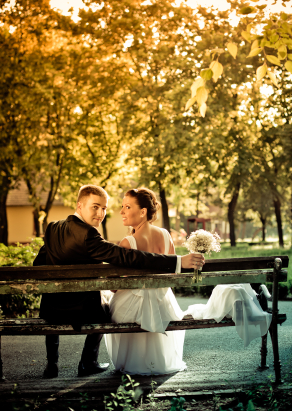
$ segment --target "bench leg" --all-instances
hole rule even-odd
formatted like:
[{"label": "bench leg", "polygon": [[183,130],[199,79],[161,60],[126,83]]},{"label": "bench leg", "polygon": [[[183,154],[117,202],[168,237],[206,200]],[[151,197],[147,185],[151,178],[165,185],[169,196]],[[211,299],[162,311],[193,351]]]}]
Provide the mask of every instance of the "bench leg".
[{"label": "bench leg", "polygon": [[267,351],[267,335],[266,333],[263,337],[262,335],[262,344],[260,352],[261,352],[261,363],[259,367],[260,370],[264,370],[269,368],[266,363],[268,349]]},{"label": "bench leg", "polygon": [[269,330],[270,332],[272,343],[274,360],[275,380],[276,385],[277,384],[281,384],[282,383],[281,378],[281,362],[279,358],[278,336],[277,329],[277,324],[278,323],[273,320]]},{"label": "bench leg", "polygon": [[1,351],[1,334],[0,337],[0,382],[4,382],[5,381],[5,377],[3,375],[3,365]]},{"label": "bench leg", "polygon": [[279,357],[278,334],[278,276],[281,271],[282,266],[282,262],[280,258],[276,258],[274,262],[273,283],[273,292],[272,299],[273,297],[272,303],[273,301],[272,310],[272,322],[269,330],[271,335],[273,351],[274,360],[275,380],[276,385],[281,383],[281,363]]}]

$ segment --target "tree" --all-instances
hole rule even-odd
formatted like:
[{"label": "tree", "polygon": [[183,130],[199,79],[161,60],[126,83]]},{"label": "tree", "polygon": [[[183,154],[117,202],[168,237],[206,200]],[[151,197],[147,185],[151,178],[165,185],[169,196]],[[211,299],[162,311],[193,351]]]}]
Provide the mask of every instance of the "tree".
[{"label": "tree", "polygon": [[[261,80],[267,75],[277,88],[279,85],[274,70],[275,65],[287,70],[287,72],[292,73],[292,55],[290,51],[292,48],[292,29],[291,16],[283,12],[279,15],[270,15],[266,16],[264,10],[267,5],[256,5],[254,6],[244,5],[240,2],[230,0],[229,2],[232,8],[237,10],[237,14],[243,16],[242,23],[246,28],[242,31],[242,24],[238,25],[237,29],[231,31],[222,48],[217,48],[212,50],[208,50],[208,57],[211,52],[212,60],[208,68],[202,69],[200,76],[192,86],[192,96],[186,105],[186,109],[190,108],[196,101],[198,105],[200,113],[204,118],[206,111],[206,102],[208,98],[208,89],[205,87],[207,82],[212,79],[216,82],[223,72],[223,66],[219,60],[224,55],[227,50],[235,60],[238,53],[238,44],[237,40],[239,32],[245,41],[251,44],[250,52],[246,58],[253,58],[256,56],[260,56],[257,64],[256,73],[257,82]],[[284,7],[289,0],[282,0]],[[255,4],[259,0],[253,0]],[[250,15],[255,16],[250,19]],[[258,34],[260,26],[261,32]]]}]

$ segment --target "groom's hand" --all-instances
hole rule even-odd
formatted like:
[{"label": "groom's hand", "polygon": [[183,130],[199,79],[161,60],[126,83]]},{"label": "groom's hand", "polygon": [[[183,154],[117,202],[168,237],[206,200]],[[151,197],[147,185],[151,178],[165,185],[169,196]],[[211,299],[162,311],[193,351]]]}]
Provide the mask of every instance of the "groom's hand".
[{"label": "groom's hand", "polygon": [[205,264],[205,257],[199,254],[188,254],[181,257],[182,268],[186,269],[190,268],[195,269],[201,269],[204,264]]}]

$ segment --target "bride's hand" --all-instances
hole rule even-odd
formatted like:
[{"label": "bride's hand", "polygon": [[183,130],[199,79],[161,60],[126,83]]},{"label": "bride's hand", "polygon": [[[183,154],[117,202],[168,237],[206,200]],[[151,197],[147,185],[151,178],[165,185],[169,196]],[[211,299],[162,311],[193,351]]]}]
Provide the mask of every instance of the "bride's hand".
[{"label": "bride's hand", "polygon": [[205,257],[199,254],[189,254],[187,255],[182,256],[181,263],[182,261],[182,268],[186,269],[190,268],[197,269],[201,269],[204,264],[205,264]]}]

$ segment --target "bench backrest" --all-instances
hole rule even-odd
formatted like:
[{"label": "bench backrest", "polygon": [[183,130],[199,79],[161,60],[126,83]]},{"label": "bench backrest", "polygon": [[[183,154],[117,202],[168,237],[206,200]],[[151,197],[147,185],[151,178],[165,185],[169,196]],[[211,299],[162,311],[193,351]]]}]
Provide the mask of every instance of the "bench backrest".
[{"label": "bench backrest", "polygon": [[[189,287],[194,285],[193,278],[194,272],[176,275],[148,270],[141,270],[119,267],[108,264],[92,264],[86,265],[23,267],[0,267],[0,294],[36,294],[62,292],[89,291],[115,289],[128,289],[174,287]],[[278,281],[287,281],[287,269],[289,260],[288,256],[257,257],[207,260],[201,273],[202,280],[195,285],[208,285],[246,283],[261,283],[273,281],[273,270],[275,258],[281,258],[283,268],[278,277]]]}]

